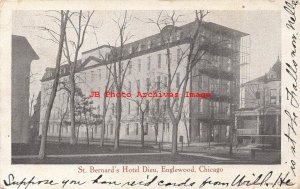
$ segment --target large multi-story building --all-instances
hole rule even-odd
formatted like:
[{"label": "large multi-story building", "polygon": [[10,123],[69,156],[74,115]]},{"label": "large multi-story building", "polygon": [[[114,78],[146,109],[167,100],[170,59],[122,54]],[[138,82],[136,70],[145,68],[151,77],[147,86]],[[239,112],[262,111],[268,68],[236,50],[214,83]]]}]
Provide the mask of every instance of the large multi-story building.
[{"label": "large multi-story building", "polygon": [[[239,94],[238,85],[242,82],[240,78],[242,41],[248,34],[206,21],[202,26],[196,49],[206,53],[193,69],[189,76],[190,77],[188,91],[202,93],[212,92],[212,97],[207,99],[193,98],[185,98],[183,114],[179,124],[178,135],[183,141],[200,142],[207,141],[224,142],[228,141],[230,125],[234,122],[233,109],[232,104],[238,102]],[[120,136],[120,140],[140,140],[141,127],[139,118],[141,113],[135,100],[139,100],[136,96],[138,91],[145,92],[153,91],[160,92],[166,92],[167,78],[166,49],[167,45],[170,50],[171,69],[174,74],[174,81],[171,86],[171,92],[181,91],[180,86],[181,81],[185,74],[185,66],[188,60],[188,54],[190,46],[189,36],[195,29],[195,22],[178,27],[174,31],[169,25],[162,29],[162,33],[173,31],[167,43],[161,43],[161,34],[156,34],[128,44],[124,45],[124,55],[123,59],[124,65],[130,60],[124,82],[123,91],[132,93],[132,99],[122,98],[122,114]],[[85,96],[89,96],[92,91],[100,91],[100,98],[92,98],[94,111],[101,119],[104,90],[110,73],[108,67],[114,63],[111,51],[112,47],[104,45],[82,53],[82,58],[77,62],[76,79],[77,85]],[[166,99],[162,98],[145,99],[145,106],[150,108],[145,117],[145,141],[155,141],[170,142],[172,137],[172,124],[166,112]],[[67,107],[68,92],[64,90],[59,90],[56,96],[53,109],[51,113],[49,135],[58,137],[62,109]],[[52,83],[54,78],[54,68],[47,68],[42,80],[41,125],[43,121]],[[105,139],[114,139],[115,112],[116,98],[110,97],[106,119]],[[90,138],[100,138],[100,123],[89,127]],[[68,82],[69,75],[68,64],[61,67],[60,82]],[[70,137],[70,126],[66,115],[61,134],[65,137]],[[85,127],[78,130],[78,137],[85,139],[87,131]],[[178,108],[178,104],[174,105],[174,112]],[[176,72],[175,71],[179,61],[181,62]]]},{"label": "large multi-story building", "polygon": [[240,91],[241,95],[240,102],[240,108],[235,112],[236,120],[237,138],[240,143],[257,143],[261,144],[263,143],[268,144],[274,147],[279,147],[280,145],[281,121],[280,117],[281,113],[281,62],[278,57],[277,61],[272,67],[266,74],[262,76],[247,82],[242,85]]}]

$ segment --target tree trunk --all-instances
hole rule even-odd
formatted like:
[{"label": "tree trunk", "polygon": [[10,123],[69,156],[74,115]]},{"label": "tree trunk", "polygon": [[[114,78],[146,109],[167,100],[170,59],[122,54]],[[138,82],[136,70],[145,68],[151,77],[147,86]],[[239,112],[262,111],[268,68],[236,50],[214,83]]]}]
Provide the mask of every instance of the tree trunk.
[{"label": "tree trunk", "polygon": [[89,147],[89,132],[88,125],[86,125],[86,133],[87,143]]},{"label": "tree trunk", "polygon": [[105,133],[106,126],[105,123],[105,118],[103,118],[103,122],[101,126],[101,134],[100,143],[100,147],[103,147],[104,145],[104,143],[105,139],[104,141]]},{"label": "tree trunk", "polygon": [[158,142],[158,123],[156,123],[155,126],[155,144],[159,143]]},{"label": "tree trunk", "polygon": [[78,127],[77,132],[75,145],[76,144],[78,143],[79,135],[80,125],[78,125],[77,129]]},{"label": "tree trunk", "polygon": [[[106,118],[107,108],[106,101],[107,99],[105,93],[106,92],[108,87],[107,86],[109,85],[106,85],[105,92],[104,90],[103,96],[104,100],[103,98],[103,116],[101,128],[100,146],[101,147],[105,146],[104,145],[105,130],[106,124]],[[110,75],[108,79],[109,81],[110,77]]]},{"label": "tree trunk", "polygon": [[174,122],[172,121],[173,126],[172,135],[172,149],[171,153],[172,155],[176,155],[177,153],[177,146],[178,130],[178,126],[179,122],[175,121]]},{"label": "tree trunk", "polygon": [[76,143],[75,138],[75,84],[74,73],[71,68],[69,79],[71,84],[70,92],[71,90],[70,97],[70,115],[71,125],[71,129],[70,144],[73,145]]},{"label": "tree trunk", "polygon": [[42,127],[42,135],[40,148],[39,153],[39,159],[44,159],[46,155],[46,150],[47,134],[49,125],[49,121],[51,113],[57,90],[59,77],[60,70],[60,66],[62,54],[64,38],[65,38],[65,33],[68,16],[69,11],[66,12],[64,16],[64,14],[62,10],[61,12],[61,22],[60,31],[59,46],[57,55],[56,59],[56,63],[55,78],[53,84],[52,89],[46,111],[44,121]]},{"label": "tree trunk", "polygon": [[141,111],[141,146],[143,149],[144,145],[144,111]]},{"label": "tree trunk", "polygon": [[190,141],[188,129],[187,124],[187,119],[185,113],[184,114],[184,123],[186,132],[187,142],[188,146],[190,146]]},{"label": "tree trunk", "polygon": [[59,134],[58,141],[60,145],[61,142],[61,134],[62,126],[62,122],[61,120],[59,127]]},{"label": "tree trunk", "polygon": [[121,110],[122,112],[121,105],[121,98],[119,98],[121,97],[117,98],[117,102],[116,105],[117,109],[116,122],[115,133],[114,148],[115,151],[118,150],[119,146],[120,129],[121,123]]}]

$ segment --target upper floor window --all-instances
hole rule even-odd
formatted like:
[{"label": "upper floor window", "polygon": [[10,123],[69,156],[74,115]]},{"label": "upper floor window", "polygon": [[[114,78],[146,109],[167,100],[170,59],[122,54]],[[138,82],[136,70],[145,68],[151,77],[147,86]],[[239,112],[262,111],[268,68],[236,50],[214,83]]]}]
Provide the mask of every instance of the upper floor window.
[{"label": "upper floor window", "polygon": [[138,71],[141,72],[141,59],[138,59]]},{"label": "upper floor window", "polygon": [[94,81],[95,78],[94,71],[91,71],[91,81]]},{"label": "upper floor window", "polygon": [[131,104],[132,103],[128,102],[128,114],[132,113],[131,112]]},{"label": "upper floor window", "polygon": [[147,78],[146,81],[146,85],[147,93],[150,89],[150,84],[151,86],[150,79],[151,78]]},{"label": "upper floor window", "polygon": [[132,74],[132,64],[133,63],[129,62],[128,69],[128,73],[129,75]]},{"label": "upper floor window", "polygon": [[138,44],[138,51],[141,51],[142,49],[142,44],[140,44],[142,43]]},{"label": "upper floor window", "polygon": [[144,131],[144,135],[148,135],[148,128],[149,126],[147,122],[145,125]]},{"label": "upper floor window", "polygon": [[150,71],[151,61],[151,56],[148,56],[147,70]]},{"label": "upper floor window", "polygon": [[270,103],[272,104],[276,104],[276,89],[270,89]]},{"label": "upper floor window", "polygon": [[131,45],[129,48],[129,54],[132,54],[133,52],[133,47]]},{"label": "upper floor window", "polygon": [[158,59],[157,57],[158,64],[158,68],[161,68],[161,54],[159,54],[157,55]]},{"label": "upper floor window", "polygon": [[131,93],[131,81],[128,81],[128,92]]},{"label": "upper floor window", "polygon": [[136,135],[140,134],[139,133],[139,128],[138,123],[134,124],[136,125]]},{"label": "upper floor window", "polygon": [[159,76],[157,76],[157,90],[160,90],[161,77]]},{"label": "upper floor window", "polygon": [[140,80],[135,81],[137,82],[137,89],[139,92],[140,88]]},{"label": "upper floor window", "polygon": [[98,77],[100,81],[101,79],[101,69],[98,69]]}]

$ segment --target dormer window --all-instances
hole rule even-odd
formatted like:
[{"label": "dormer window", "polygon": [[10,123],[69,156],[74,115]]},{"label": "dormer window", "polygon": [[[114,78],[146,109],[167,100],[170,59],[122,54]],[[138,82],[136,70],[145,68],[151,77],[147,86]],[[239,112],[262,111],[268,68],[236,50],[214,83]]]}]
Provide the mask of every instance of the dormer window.
[{"label": "dormer window", "polygon": [[159,38],[157,41],[157,46],[160,46],[161,44],[161,40]]},{"label": "dormer window", "polygon": [[108,60],[109,58],[109,53],[106,53],[105,56],[105,60]]},{"label": "dormer window", "polygon": [[177,40],[180,40],[180,33],[178,33],[176,34]]},{"label": "dormer window", "polygon": [[129,48],[129,54],[132,54],[133,48],[131,45]]},{"label": "dormer window", "polygon": [[149,50],[152,46],[152,41],[148,41],[147,46]]},{"label": "dormer window", "polygon": [[173,39],[171,35],[169,38],[170,43],[174,42],[173,41]]},{"label": "dormer window", "polygon": [[138,51],[141,51],[142,49],[142,44],[139,44],[138,47]]}]

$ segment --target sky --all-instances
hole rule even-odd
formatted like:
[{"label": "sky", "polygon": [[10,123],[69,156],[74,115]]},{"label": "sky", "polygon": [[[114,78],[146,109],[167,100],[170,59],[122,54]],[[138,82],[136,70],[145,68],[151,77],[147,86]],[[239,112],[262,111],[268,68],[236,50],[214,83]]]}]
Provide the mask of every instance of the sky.
[{"label": "sky", "polygon": [[[262,75],[268,71],[276,61],[281,51],[281,20],[279,11],[262,11],[256,10],[254,11],[212,11],[206,16],[205,21],[208,21],[241,31],[250,35],[250,59],[249,63],[250,73],[250,80]],[[15,11],[13,14],[13,23],[12,34],[26,37],[29,42],[40,58],[32,62],[31,67],[32,73],[35,74],[32,80],[30,88],[31,94],[37,94],[40,89],[40,80],[45,71],[46,67],[55,67],[55,62],[58,45],[48,40],[41,38],[48,38],[48,34],[42,31],[37,27],[45,26],[53,29],[59,31],[52,18],[45,15],[55,15],[55,12],[35,11]],[[117,11],[96,11],[91,20],[91,25],[97,26],[95,34],[91,29],[87,34],[81,52],[83,52],[104,44],[115,44],[118,30],[116,23],[112,20],[117,18],[123,12]],[[149,18],[155,19],[160,11],[129,11],[128,14],[132,16],[127,30],[129,35],[131,35],[130,42],[158,33],[158,28],[154,25],[143,22]],[[194,11],[176,11],[176,14],[181,15],[178,26],[194,21]]]}]

